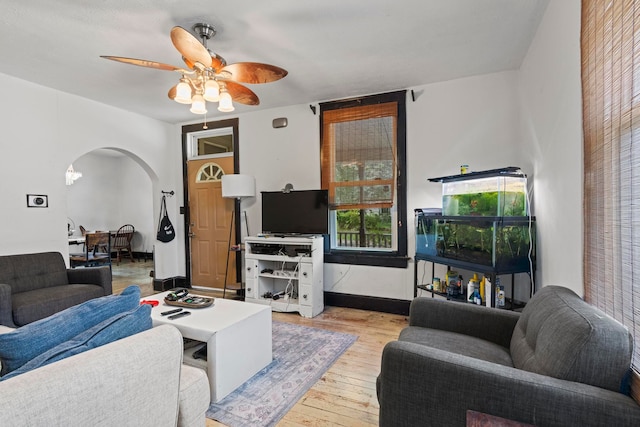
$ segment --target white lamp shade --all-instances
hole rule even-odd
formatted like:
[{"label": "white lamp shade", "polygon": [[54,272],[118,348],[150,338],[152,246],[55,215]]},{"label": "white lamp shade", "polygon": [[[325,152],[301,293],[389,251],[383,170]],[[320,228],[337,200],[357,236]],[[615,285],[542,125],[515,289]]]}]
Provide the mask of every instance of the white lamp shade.
[{"label": "white lamp shade", "polygon": [[219,84],[214,80],[208,80],[205,84],[203,97],[206,101],[213,102],[218,102],[220,99]]},{"label": "white lamp shade", "polygon": [[221,91],[220,93],[218,110],[222,112],[231,112],[235,109],[232,102],[232,98],[230,94],[226,91]]},{"label": "white lamp shade", "polygon": [[185,81],[180,81],[176,86],[176,95],[174,99],[176,102],[184,104],[191,104],[192,100],[192,92],[191,88],[188,83],[184,82]]},{"label": "white lamp shade", "polygon": [[222,197],[227,198],[236,198],[251,197],[255,196],[255,178],[249,175],[235,174],[222,175]]},{"label": "white lamp shade", "polygon": [[190,111],[195,114],[205,114],[207,113],[205,101],[202,96],[202,95],[197,94],[193,96],[193,97]]}]

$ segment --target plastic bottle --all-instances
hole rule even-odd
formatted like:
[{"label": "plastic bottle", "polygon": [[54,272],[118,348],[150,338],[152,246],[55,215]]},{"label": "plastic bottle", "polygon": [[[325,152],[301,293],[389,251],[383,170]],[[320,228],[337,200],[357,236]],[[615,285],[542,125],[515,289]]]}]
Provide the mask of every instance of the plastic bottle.
[{"label": "plastic bottle", "polygon": [[467,300],[471,300],[475,290],[479,288],[479,283],[478,278],[476,273],[474,273],[473,277],[470,279],[467,285],[467,290],[466,294]]},{"label": "plastic bottle", "polygon": [[499,280],[500,279],[496,278],[496,307],[505,307],[505,297],[504,286],[500,284]]},{"label": "plastic bottle", "polygon": [[483,277],[479,285],[479,292],[482,299],[484,300],[485,296],[485,289],[486,277],[483,276]]},{"label": "plastic bottle", "polygon": [[449,294],[447,295],[452,295],[455,289],[456,290],[460,288],[457,288],[458,284],[458,272],[454,270],[449,270],[446,275],[446,280],[444,286],[441,282],[442,292]]},{"label": "plastic bottle", "polygon": [[492,285],[489,279],[490,278],[485,278],[485,297],[482,299],[484,300],[487,307],[491,307],[491,303]]},{"label": "plastic bottle", "polygon": [[478,305],[482,305],[482,299],[478,290],[479,289],[475,289],[473,294],[472,297],[474,303]]}]

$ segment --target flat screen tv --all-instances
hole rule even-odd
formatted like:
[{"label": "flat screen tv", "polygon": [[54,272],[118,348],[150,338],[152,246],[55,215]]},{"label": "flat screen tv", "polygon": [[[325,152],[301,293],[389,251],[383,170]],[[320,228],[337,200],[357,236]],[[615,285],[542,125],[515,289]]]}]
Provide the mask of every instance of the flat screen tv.
[{"label": "flat screen tv", "polygon": [[327,190],[305,190],[303,191],[291,191],[287,193],[281,191],[275,192],[262,192],[262,229],[264,234],[281,234],[285,235],[298,234],[316,235],[321,234],[328,234],[328,225],[329,211]]}]

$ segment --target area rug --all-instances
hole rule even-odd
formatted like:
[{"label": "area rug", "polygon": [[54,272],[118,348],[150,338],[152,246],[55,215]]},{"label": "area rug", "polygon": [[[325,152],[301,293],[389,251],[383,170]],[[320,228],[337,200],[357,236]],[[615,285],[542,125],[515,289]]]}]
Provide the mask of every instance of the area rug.
[{"label": "area rug", "polygon": [[287,323],[274,321],[272,329],[273,362],[217,404],[212,404],[207,412],[207,417],[232,427],[252,426],[274,426],[317,381],[330,367],[356,340],[357,336]]}]

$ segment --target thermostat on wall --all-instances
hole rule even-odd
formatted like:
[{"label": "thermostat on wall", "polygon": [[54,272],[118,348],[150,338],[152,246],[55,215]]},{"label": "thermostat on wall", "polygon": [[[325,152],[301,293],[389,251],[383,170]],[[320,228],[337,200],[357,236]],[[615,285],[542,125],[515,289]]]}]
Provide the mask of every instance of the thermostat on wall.
[{"label": "thermostat on wall", "polygon": [[47,208],[48,206],[48,196],[46,195],[27,194],[27,207],[32,207]]}]

